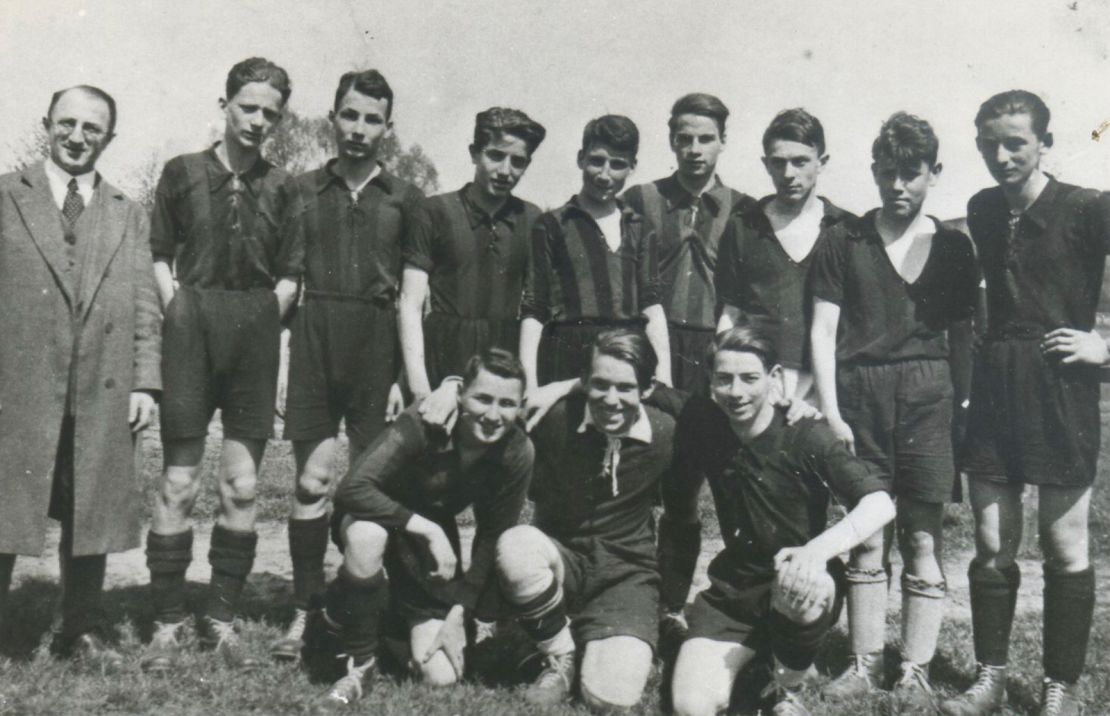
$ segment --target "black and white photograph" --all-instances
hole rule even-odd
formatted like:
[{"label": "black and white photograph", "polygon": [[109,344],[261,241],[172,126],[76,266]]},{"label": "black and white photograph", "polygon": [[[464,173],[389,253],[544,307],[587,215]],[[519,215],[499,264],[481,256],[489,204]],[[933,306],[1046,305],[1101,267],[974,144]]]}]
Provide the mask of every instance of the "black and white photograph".
[{"label": "black and white photograph", "polygon": [[314,714],[493,716],[524,714],[1110,716],[1110,414],[1110,1],[614,0],[610,2],[333,0],[0,0],[0,709],[16,716]]}]

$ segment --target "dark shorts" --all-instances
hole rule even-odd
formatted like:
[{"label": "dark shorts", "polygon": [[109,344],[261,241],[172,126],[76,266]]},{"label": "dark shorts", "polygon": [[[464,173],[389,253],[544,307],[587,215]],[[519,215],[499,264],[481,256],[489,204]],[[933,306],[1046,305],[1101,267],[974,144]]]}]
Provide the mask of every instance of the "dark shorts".
[{"label": "dark shorts", "polygon": [[582,377],[589,367],[592,355],[591,348],[596,337],[604,331],[616,328],[630,328],[642,330],[645,325],[644,320],[583,320],[575,322],[553,322],[545,326],[540,342],[537,369],[540,385],[545,384],[549,382]]},{"label": "dark shorts", "polygon": [[516,355],[519,349],[519,321],[515,319],[498,319],[468,318],[433,312],[428,314],[424,320],[425,363],[431,388],[435,389],[444,378],[452,375],[461,376],[467,363],[472,356],[492,347],[500,347]]},{"label": "dark shorts", "polygon": [[708,349],[715,336],[715,330],[711,328],[697,328],[668,324],[669,333],[673,387],[677,389],[693,393],[705,393],[708,388],[708,380],[709,368],[706,364]]},{"label": "dark shorts", "polygon": [[[692,605],[686,610],[689,627],[689,638],[703,638],[740,644],[759,652],[773,651],[778,639],[788,639],[794,643],[808,644],[815,655],[826,633],[838,621],[846,593],[843,564],[836,560],[830,563],[829,571],[836,586],[836,594],[832,607],[816,622],[806,625],[796,624],[787,620],[777,620],[776,629],[770,629],[772,581],[755,582],[736,587],[717,579],[711,579],[711,585],[697,595]],[[783,629],[792,630],[790,634],[782,633]]]},{"label": "dark shorts", "polygon": [[385,426],[385,412],[390,388],[398,377],[399,359],[395,309],[388,302],[383,306],[356,300],[318,299],[310,297],[295,315],[290,342],[290,360],[284,438],[296,441],[320,440],[336,436],[341,419],[346,420],[346,430],[355,454],[370,443]]},{"label": "dark shorts", "polygon": [[853,430],[856,454],[879,468],[888,487],[896,497],[905,497],[928,503],[942,503],[952,499],[955,476],[952,442],[953,390],[948,360],[907,360],[884,364],[844,366],[837,374],[838,403],[843,418]]},{"label": "dark shorts", "polygon": [[1040,347],[1040,338],[985,341],[976,355],[966,437],[963,452],[965,470],[974,477],[1009,482],[1077,487],[1091,486],[1095,477],[1100,445],[1100,379],[1098,366],[1063,366],[1056,359],[1043,357]]},{"label": "dark shorts", "polygon": [[[452,519],[436,521],[447,537],[458,559],[455,578],[447,582],[430,578],[435,562],[424,540],[399,529],[390,529],[383,562],[389,582],[388,614],[410,625],[433,619],[444,619],[451,608],[460,602],[464,586],[460,537],[456,522]],[[487,621],[508,618],[511,614],[502,599],[496,577],[491,570],[490,580],[479,597],[474,616]],[[345,514],[337,510],[331,519],[331,538],[341,551],[345,550],[341,527]]]},{"label": "dark shorts", "polygon": [[186,439],[207,436],[209,422],[216,409],[221,409],[224,436],[239,439],[267,439],[272,435],[280,352],[280,326],[278,300],[271,290],[227,291],[180,286],[165,311],[162,350],[163,395],[160,412],[162,437],[166,439]]},{"label": "dark shorts", "polygon": [[552,539],[560,554],[565,570],[563,588],[575,641],[580,644],[615,636],[632,636],[645,642],[655,650],[658,640],[659,594],[660,578],[651,554],[642,554],[605,541],[590,538],[562,541]]}]

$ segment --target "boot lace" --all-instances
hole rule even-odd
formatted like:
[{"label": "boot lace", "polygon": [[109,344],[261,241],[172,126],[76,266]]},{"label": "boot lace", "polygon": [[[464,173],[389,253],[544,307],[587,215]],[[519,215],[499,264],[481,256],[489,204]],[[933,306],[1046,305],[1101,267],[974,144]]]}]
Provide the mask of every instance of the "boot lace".
[{"label": "boot lace", "polygon": [[161,647],[174,646],[178,645],[178,636],[180,623],[174,622],[155,622],[152,637],[152,643]]},{"label": "boot lace", "polygon": [[363,685],[367,674],[375,663],[375,659],[371,658],[359,666],[353,657],[347,657],[347,673],[333,685],[327,696],[332,700],[348,704],[359,699],[363,696]]},{"label": "boot lace", "polygon": [[999,669],[986,664],[979,664],[977,672],[976,680],[964,694],[968,699],[972,699],[987,695],[992,690],[997,679]]},{"label": "boot lace", "polygon": [[543,688],[549,685],[555,685],[557,681],[561,681],[565,689],[569,691],[571,687],[572,674],[575,655],[572,651],[565,654],[558,654],[546,655],[544,659],[545,667],[535,682],[536,686]]},{"label": "boot lace", "polygon": [[903,661],[901,667],[901,675],[895,686],[896,689],[909,689],[920,690],[930,693],[932,692],[925,666],[909,661]]},{"label": "boot lace", "polygon": [[1063,712],[1065,701],[1067,694],[1067,685],[1063,682],[1046,678],[1044,682],[1044,691],[1042,711],[1047,716],[1052,716]]}]

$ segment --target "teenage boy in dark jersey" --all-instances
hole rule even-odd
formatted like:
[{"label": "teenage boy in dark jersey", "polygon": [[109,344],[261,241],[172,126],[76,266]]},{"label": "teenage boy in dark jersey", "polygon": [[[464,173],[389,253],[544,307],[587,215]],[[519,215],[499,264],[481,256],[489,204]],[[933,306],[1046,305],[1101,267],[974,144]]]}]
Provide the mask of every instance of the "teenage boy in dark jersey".
[{"label": "teenage boy in dark jersey", "polygon": [[[399,307],[399,327],[407,384],[417,400],[427,395],[445,377],[459,374],[469,357],[492,345],[515,351],[519,340],[519,309],[527,265],[532,227],[541,210],[511,194],[522,177],[546,133],[543,127],[519,110],[495,107],[477,114],[470,154],[475,167],[474,180],[457,191],[428,198],[420,205],[412,229],[406,233],[403,255],[404,266]],[[430,294],[430,312],[424,316],[425,300]]]},{"label": "teenage boy in dark jersey", "polygon": [[[696,471],[708,476],[725,547],[709,565],[710,586],[698,595],[690,611],[690,638],[681,646],[672,681],[674,712],[681,716],[711,716],[726,711],[738,673],[760,653],[773,655],[773,677],[763,696],[771,701],[770,713],[780,716],[804,716],[808,713],[799,690],[826,633],[836,621],[842,599],[838,575],[844,568],[837,557],[879,530],[894,517],[894,507],[874,468],[851,454],[825,423],[808,416],[791,424],[774,400],[781,377],[773,340],[759,328],[743,324],[717,334],[711,351],[710,398],[692,396],[679,411],[675,439],[674,468],[688,475]],[[678,478],[664,483],[675,492],[664,492],[665,506],[696,505],[697,480]],[[826,521],[830,498],[850,508],[845,518],[830,527]]]},{"label": "teenage boy in dark jersey", "polygon": [[1038,485],[1039,534],[1044,561],[1044,678],[1041,715],[1078,715],[1082,708],[1076,685],[1084,667],[1095,598],[1095,577],[1089,560],[1088,515],[1100,444],[1099,368],[1110,358],[1105,341],[1093,330],[1106,253],[1110,247],[1110,203],[1102,193],[1059,182],[1041,170],[1040,161],[1053,143],[1048,106],[1034,93],[1016,90],[995,95],[982,104],[975,119],[978,149],[997,186],[977,193],[968,204],[968,223],[986,283],[988,321],[985,338],[976,356],[964,457],[976,527],[976,554],[968,568],[977,677],[967,692],[942,704],[942,713],[961,716],[992,713],[1003,705],[1010,635],[1021,576],[1015,557],[1023,528],[1022,496],[1026,484]]},{"label": "teenage boy in dark jersey", "polygon": [[653,511],[662,478],[671,462],[674,419],[640,402],[651,391],[657,358],[648,340],[640,331],[626,328],[602,332],[592,344],[582,392],[557,403],[531,432],[536,449],[536,470],[529,496],[535,504],[534,525],[513,527],[498,542],[497,569],[505,599],[517,606],[521,624],[544,656],[545,668],[525,694],[535,704],[552,705],[568,697],[574,682],[576,653],[581,654],[580,689],[583,701],[594,711],[631,710],[639,703],[650,672],[658,635],[659,575],[656,568]]},{"label": "teenage boy in dark jersey", "polygon": [[640,135],[633,121],[621,115],[606,115],[587,122],[577,160],[583,176],[580,191],[563,206],[540,217],[533,232],[531,264],[521,305],[520,354],[532,391],[542,383],[580,377],[589,366],[593,339],[602,332],[616,327],[643,327],[659,361],[654,375],[662,384],[671,384],[670,355],[666,319],[661,301],[657,240],[651,225],[617,198],[635,167]]},{"label": "teenage boy in dark jersey", "polygon": [[401,242],[422,193],[378,164],[379,147],[392,131],[393,91],[384,77],[375,69],[346,73],[340,78],[330,116],[339,155],[322,167],[299,176],[296,181],[304,211],[305,251],[304,300],[294,319],[290,348],[289,384],[283,437],[292,441],[297,473],[288,534],[293,571],[294,617],[285,635],[270,646],[273,658],[294,661],[299,655],[308,610],[318,608],[325,587],[324,560],[328,537],[328,513],[339,424],[343,419],[349,441],[349,456],[351,464],[386,425],[388,409],[400,409],[401,391],[395,382],[401,367],[395,308],[401,273]]},{"label": "teenage boy in dark jersey", "polygon": [[[422,679],[436,685],[452,685],[464,675],[465,620],[497,590],[494,567],[498,537],[519,521],[533,467],[533,445],[516,423],[523,402],[524,374],[518,360],[509,352],[494,347],[472,358],[464,368],[457,401],[459,417],[450,433],[424,425],[414,405],[383,431],[357,461],[337,489],[333,529],[343,552],[343,563],[327,591],[321,622],[339,634],[348,660],[348,672],[321,698],[321,711],[343,711],[362,696],[367,677],[373,672],[379,639],[379,613],[388,595],[392,615],[403,620]],[[477,527],[468,570],[463,574],[456,514],[473,505]]]},{"label": "teenage boy in dark jersey", "polygon": [[166,467],[159,481],[147,546],[156,632],[142,666],[149,671],[169,671],[175,668],[180,630],[185,618],[185,574],[192,557],[191,511],[198,493],[208,424],[216,409],[221,409],[223,440],[218,474],[219,510],[209,553],[212,575],[204,615],[197,621],[200,645],[218,650],[233,667],[253,667],[258,661],[241,649],[231,623],[255,555],[255,501],[258,471],[267,440],[272,434],[279,356],[280,322],[294,302],[303,265],[304,250],[296,188],[290,176],[261,158],[261,146],[280,119],[292,87],[285,71],[266,59],[252,58],[236,64],[227,75],[226,96],[219,101],[226,118],[223,140],[204,152],[178,156],[167,163],[157,189],[151,228],[151,243],[156,278],[164,309],[162,431]]},{"label": "teenage boy in dark jersey", "polygon": [[775,335],[782,367],[784,397],[805,399],[812,388],[812,370],[809,359],[808,342],[810,310],[807,280],[812,259],[829,230],[851,215],[817,194],[818,179],[828,161],[824,130],[820,120],[802,108],[782,110],[763,133],[763,164],[772,180],[776,192],[732,218],[721,239],[715,288],[722,307],[718,330],[729,328],[742,316],[763,325]]},{"label": "teenage boy in dark jersey", "polygon": [[659,247],[662,301],[668,323],[673,383],[676,388],[684,390],[704,389],[706,385],[705,354],[715,332],[717,302],[714,284],[720,238],[730,215],[752,206],[752,198],[723,184],[716,173],[718,160],[725,147],[728,109],[718,97],[704,93],[691,93],[679,98],[672,107],[668,124],[670,145],[678,167],[670,176],[629,188],[620,198],[632,209],[646,218],[655,228]]},{"label": "teenage boy in dark jersey", "polygon": [[[897,542],[903,559],[902,588],[902,665],[894,687],[895,709],[915,713],[935,706],[928,674],[943,615],[946,582],[940,562],[945,502],[951,499],[954,480],[952,434],[953,406],[965,402],[970,375],[953,375],[954,365],[967,365],[966,361],[951,362],[953,349],[968,346],[979,281],[972,243],[963,233],[946,228],[921,209],[940,174],[939,141],[928,122],[900,111],[885,121],[872,147],[872,172],[883,205],[860,218],[844,220],[831,230],[814,258],[811,278],[814,301],[811,345],[816,386],[821,408],[833,432],[861,458],[871,463],[898,501]],[[848,606],[852,665],[823,690],[826,697],[843,698],[867,692],[881,685],[887,589],[886,555],[892,540],[880,533],[853,554],[848,571]]]}]

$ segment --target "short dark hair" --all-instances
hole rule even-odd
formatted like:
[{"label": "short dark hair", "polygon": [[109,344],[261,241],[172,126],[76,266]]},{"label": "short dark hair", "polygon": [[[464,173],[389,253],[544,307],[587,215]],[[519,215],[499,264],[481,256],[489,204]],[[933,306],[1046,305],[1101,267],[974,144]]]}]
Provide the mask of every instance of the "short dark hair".
[{"label": "short dark hair", "polygon": [[507,134],[518,138],[525,142],[530,157],[546,137],[546,129],[521,110],[499,107],[493,107],[476,114],[475,125],[471,151],[477,152],[494,141],[499,134]]},{"label": "short dark hair", "polygon": [[634,122],[626,116],[618,115],[603,115],[588,122],[584,128],[582,140],[581,151],[587,152],[591,145],[597,143],[604,144],[616,150],[630,153],[632,158],[636,159],[639,143],[639,132]]},{"label": "short dark hair", "polygon": [[595,338],[592,348],[590,366],[587,370],[587,378],[592,368],[593,357],[604,354],[633,366],[639,388],[646,391],[652,384],[658,362],[657,354],[643,331],[630,328],[618,328],[604,331]]},{"label": "short dark hair", "polygon": [[107,105],[109,112],[109,126],[107,129],[107,135],[113,134],[116,123],[117,115],[117,109],[115,99],[101,88],[95,86],[82,84],[70,87],[57,91],[52,95],[46,116],[49,119],[56,104],[61,99],[63,95],[72,90],[81,91],[103,101]]},{"label": "short dark hair", "polygon": [[820,121],[813,115],[803,108],[793,108],[780,111],[773,119],[763,134],[762,142],[764,153],[769,153],[772,143],[777,140],[797,142],[813,147],[818,151],[819,155],[824,155],[826,148],[824,130]]},{"label": "short dark hair", "polygon": [[677,119],[681,115],[690,114],[712,118],[716,123],[721,136],[725,135],[727,119],[730,113],[728,109],[718,97],[705,93],[690,93],[679,98],[672,107],[668,127],[672,135],[676,131]]},{"label": "short dark hair", "polygon": [[388,102],[386,116],[387,120],[391,115],[394,95],[392,89],[383,75],[376,68],[358,71],[350,71],[343,74],[339,81],[335,95],[333,109],[337,109],[340,103],[347,93],[352,89],[361,94]]},{"label": "short dark hair", "polygon": [[524,368],[518,358],[511,352],[502,348],[492,347],[470,357],[465,367],[462,376],[462,385],[463,389],[470,385],[482,370],[502,378],[519,380],[522,384],[522,390],[526,380]]},{"label": "short dark hair", "polygon": [[1048,128],[1051,116],[1050,111],[1042,99],[1034,93],[1024,90],[1011,90],[994,95],[982,103],[975,117],[975,127],[980,130],[986,121],[1006,115],[1026,113],[1031,117],[1033,130],[1041,140],[1048,138]]},{"label": "short dark hair", "polygon": [[287,102],[292,90],[289,77],[285,70],[276,64],[264,58],[256,57],[251,57],[234,65],[228,73],[225,86],[226,100],[231,100],[245,84],[256,82],[263,82],[267,83],[280,92],[283,105]]},{"label": "short dark hair", "polygon": [[732,327],[717,333],[708,348],[707,365],[713,370],[715,355],[722,351],[730,351],[751,353],[759,357],[765,370],[769,371],[778,364],[778,350],[774,340],[769,333],[759,325],[748,321],[742,320]]},{"label": "short dark hair", "polygon": [[916,168],[923,160],[931,168],[936,166],[939,148],[939,141],[931,125],[925,120],[905,112],[900,111],[890,116],[883,124],[872,146],[872,160],[877,162],[884,158],[893,161],[898,168]]}]

